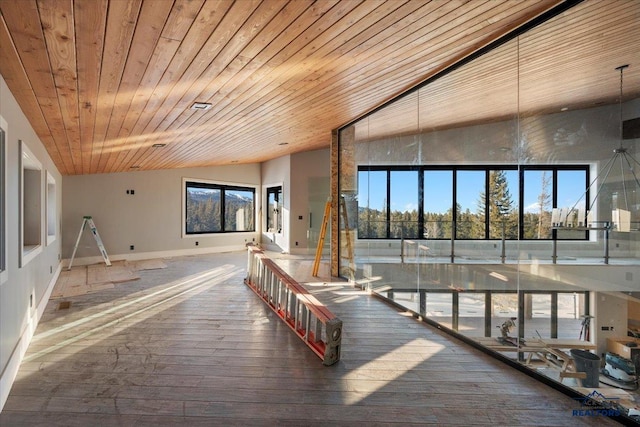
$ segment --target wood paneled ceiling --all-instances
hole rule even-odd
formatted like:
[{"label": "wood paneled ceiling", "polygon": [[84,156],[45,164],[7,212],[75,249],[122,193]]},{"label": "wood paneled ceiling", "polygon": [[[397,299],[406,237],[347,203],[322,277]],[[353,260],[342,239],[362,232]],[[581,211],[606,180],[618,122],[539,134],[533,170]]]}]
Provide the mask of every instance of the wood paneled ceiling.
[{"label": "wood paneled ceiling", "polygon": [[[62,174],[69,175],[261,162],[287,154],[329,146],[331,130],[349,122],[563,2],[559,0],[363,0],[0,0],[0,72]],[[194,102],[211,103],[210,110],[192,110]],[[545,41],[550,49],[561,41],[562,33]],[[635,0],[614,0],[632,4]]]}]

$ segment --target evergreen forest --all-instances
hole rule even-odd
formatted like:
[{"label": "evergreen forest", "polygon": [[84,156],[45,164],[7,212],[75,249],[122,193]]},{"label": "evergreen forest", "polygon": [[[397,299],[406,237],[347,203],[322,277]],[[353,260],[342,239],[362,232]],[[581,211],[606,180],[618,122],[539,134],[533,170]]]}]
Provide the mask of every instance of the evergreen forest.
[{"label": "evergreen forest", "polygon": [[[222,189],[208,189],[187,187],[186,198],[186,230],[187,234],[207,233],[237,231],[255,231],[253,215],[254,210],[253,191],[226,191]],[[224,224],[222,212],[224,200]]]},{"label": "evergreen forest", "polygon": [[[504,171],[492,169],[489,173],[488,195],[484,190],[477,196],[477,208],[475,212],[468,209],[462,210],[460,204],[456,204],[455,216],[456,232],[455,239],[502,239],[503,231],[505,240],[519,239],[519,212],[516,197],[510,193]],[[451,239],[453,226],[453,207],[443,212],[424,212],[423,229],[419,229],[419,214],[417,209],[402,211],[392,210],[387,221],[387,209],[376,209],[364,206],[358,206],[358,238],[366,238]],[[542,174],[542,191],[538,197],[535,209],[522,213],[523,229],[522,239],[551,239],[551,184],[548,175]]]}]

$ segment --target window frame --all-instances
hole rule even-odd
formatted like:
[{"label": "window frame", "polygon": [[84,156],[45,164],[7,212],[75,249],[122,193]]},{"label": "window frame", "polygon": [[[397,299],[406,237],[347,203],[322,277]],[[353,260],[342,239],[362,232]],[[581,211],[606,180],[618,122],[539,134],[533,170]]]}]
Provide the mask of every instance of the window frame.
[{"label": "window frame", "polygon": [[[23,268],[32,260],[42,252],[44,243],[43,232],[43,165],[24,141],[19,140],[19,195],[20,199],[19,204],[19,267]],[[35,200],[36,198],[31,196],[27,197],[27,191],[36,191],[36,185],[28,182],[25,172],[27,170],[38,171],[39,178],[37,183],[37,209],[28,209],[29,215],[37,215],[36,222],[26,217],[27,213],[24,204],[30,200]],[[37,222],[37,232],[29,232],[29,235],[38,235],[38,242],[35,244],[27,244],[25,235],[27,227]]]},{"label": "window frame", "polygon": [[46,174],[46,190],[45,195],[46,217],[46,246],[50,245],[56,240],[58,235],[57,214],[57,183],[54,176],[47,169]]},{"label": "window frame", "polygon": [[[370,199],[370,193],[366,193],[367,207],[367,219],[364,225],[366,228],[362,228],[363,224],[361,224],[360,218],[358,218],[356,231],[357,230],[358,239],[376,240],[389,238],[390,231],[389,220],[389,188],[390,172],[388,167],[380,166],[359,166],[357,171],[358,181],[358,205],[360,208],[360,202],[364,195],[359,192],[361,182],[360,177],[360,172],[367,172],[368,176],[367,185],[368,190],[371,181],[370,176],[370,172],[385,172],[386,175],[384,179],[385,187],[383,200],[386,200],[386,206],[383,206],[379,216],[384,217],[384,222],[383,227],[379,230],[385,235],[381,237],[370,237],[374,232],[372,229],[372,222],[374,226],[373,229],[379,229],[375,225],[383,222],[380,220],[371,218]],[[361,237],[361,234],[365,234],[367,237]],[[358,210],[358,216],[360,216],[359,208]]]},{"label": "window frame", "polygon": [[[182,237],[184,238],[211,235],[215,235],[235,233],[253,233],[256,229],[256,211],[257,205],[256,200],[257,186],[242,184],[208,180],[195,178],[183,178],[182,187]],[[188,187],[220,190],[220,231],[208,231],[188,232],[187,215],[188,208],[187,204]],[[225,230],[225,204],[226,206],[225,195],[226,191],[246,191],[251,192],[253,197],[251,214],[252,216],[251,221],[252,227],[246,230]]]},{"label": "window frame", "polygon": [[[520,188],[519,195],[521,208],[524,204],[524,175],[526,171],[552,171],[552,188],[551,209],[555,208],[559,208],[558,203],[558,172],[563,171],[584,171],[585,175],[584,192],[576,197],[576,203],[580,198],[584,198],[585,206],[590,206],[591,202],[590,195],[590,182],[591,165],[585,164],[565,164],[561,165],[527,165],[521,167],[519,182]],[[589,240],[589,231],[572,230],[571,233],[582,233],[582,238],[566,237],[558,237],[558,229],[552,229],[552,233],[551,237],[544,239],[535,239],[531,238],[525,239],[521,238],[520,240],[529,241],[551,241],[555,240],[566,241],[585,241]],[[519,236],[524,235],[524,221],[523,219],[524,213],[520,207],[519,218]]]},{"label": "window frame", "polygon": [[[283,234],[283,221],[284,199],[283,185],[281,184],[274,184],[266,186],[265,191],[265,201],[266,211],[264,229],[267,233]],[[270,221],[273,215],[273,211],[270,204],[270,195],[272,194],[279,195],[279,200],[276,198],[278,209],[275,220],[279,230],[275,231],[269,229]]]},{"label": "window frame", "polygon": [[[584,187],[586,190],[584,194],[576,195],[576,200],[583,196],[587,207],[590,201],[588,188],[592,166],[588,164],[522,165],[506,164],[488,164],[486,165],[424,165],[420,166],[408,165],[360,165],[356,168],[359,180],[362,172],[386,172],[387,182],[385,199],[387,204],[383,208],[386,214],[386,229],[383,237],[371,237],[372,233],[362,235],[359,224],[359,233],[358,238],[362,240],[399,240],[401,237],[392,237],[390,219],[392,194],[390,177],[393,171],[418,171],[418,226],[421,231],[419,239],[424,240],[425,220],[427,213],[424,209],[426,183],[424,181],[425,172],[438,171],[451,171],[452,202],[451,211],[454,216],[453,221],[456,225],[460,218],[457,208],[459,203],[458,186],[458,172],[473,171],[484,172],[484,193],[484,219],[484,237],[472,238],[460,238],[457,226],[454,239],[459,241],[474,240],[485,240],[490,241],[501,240],[501,237],[491,237],[491,216],[486,214],[490,211],[490,173],[496,171],[517,172],[517,182],[508,181],[517,220],[517,237],[506,239],[514,241],[539,241],[562,240],[566,241],[579,240],[589,240],[589,231],[572,231],[581,237],[558,237],[557,230],[553,230],[552,236],[544,239],[524,238],[524,217],[525,213],[524,198],[525,171],[538,170],[550,170],[553,174],[551,208],[556,208],[558,203],[558,173],[564,171],[580,171],[585,173]],[[445,237],[427,238],[431,240],[451,240],[451,236]],[[360,181],[358,185],[359,190],[358,199],[364,199],[364,195],[360,193]],[[369,184],[365,187],[369,190]],[[514,178],[513,174],[509,175]]]}]

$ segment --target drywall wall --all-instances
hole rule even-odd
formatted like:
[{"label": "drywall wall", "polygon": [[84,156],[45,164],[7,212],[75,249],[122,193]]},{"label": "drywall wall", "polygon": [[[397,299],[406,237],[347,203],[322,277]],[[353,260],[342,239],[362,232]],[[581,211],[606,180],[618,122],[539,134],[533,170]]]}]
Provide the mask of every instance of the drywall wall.
[{"label": "drywall wall", "polygon": [[597,349],[596,354],[602,355],[606,352],[607,342],[607,338],[627,337],[628,319],[628,306],[626,297],[622,294],[611,292],[594,292],[591,303],[593,308],[592,313],[594,317],[591,326],[591,341],[597,344]]},{"label": "drywall wall", "polygon": [[321,149],[284,156],[262,163],[262,195],[263,205],[266,209],[266,188],[281,185],[283,189],[283,224],[282,233],[272,233],[266,231],[266,211],[261,212],[261,223],[264,231],[261,236],[261,243],[266,249],[291,253],[315,253],[318,234],[322,220],[325,203],[329,194],[330,154],[329,149]]},{"label": "drywall wall", "polygon": [[266,232],[266,213],[264,209],[260,210],[259,220],[263,230],[260,242],[266,249],[276,251],[289,252],[290,248],[290,236],[289,232],[292,197],[291,182],[291,156],[287,155],[263,163],[261,166],[262,192],[263,207],[266,202],[266,188],[281,185],[283,193],[282,233]]},{"label": "drywall wall", "polygon": [[[52,176],[58,190],[62,184],[62,178],[35,132],[30,125],[2,77],[0,77],[0,122],[6,133],[6,174],[0,181],[4,185],[6,216],[6,226],[2,233],[6,246],[6,270],[1,274],[0,296],[0,411],[5,402],[21,361],[34,332],[60,270],[59,254],[61,240],[58,236],[47,241],[45,224],[47,220],[45,197],[46,193],[47,172]],[[40,177],[40,202],[38,208],[41,212],[40,237],[41,247],[31,253],[35,255],[21,266],[21,255],[22,249],[20,241],[21,220],[20,178],[21,174],[20,161],[22,154],[19,141],[26,145],[33,155],[42,166]],[[58,225],[61,213],[61,192],[57,190],[55,204],[52,210],[55,215],[54,222]]]},{"label": "drywall wall", "polygon": [[[326,202],[329,196],[330,152],[328,148],[295,154],[291,156],[291,174],[293,178],[291,184],[291,217],[289,230],[291,252],[306,253],[315,253]],[[328,247],[329,238],[324,241]]]},{"label": "drywall wall", "polygon": [[[256,213],[260,207],[260,165],[255,164],[169,170],[143,171],[63,177],[62,252],[65,261],[70,259],[85,216],[92,216],[110,259],[138,259],[197,253],[226,251],[242,249],[247,243],[257,241],[259,228],[254,232],[242,232],[183,236],[183,197],[184,179],[197,179],[256,188]],[[100,253],[90,232],[84,231],[72,265],[101,261]]]}]

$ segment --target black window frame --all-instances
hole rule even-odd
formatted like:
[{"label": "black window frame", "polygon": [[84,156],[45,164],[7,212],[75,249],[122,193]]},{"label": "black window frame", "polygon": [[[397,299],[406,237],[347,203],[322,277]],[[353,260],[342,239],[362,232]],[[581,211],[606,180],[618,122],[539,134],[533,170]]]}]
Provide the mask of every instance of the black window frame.
[{"label": "black window frame", "polygon": [[[484,237],[476,238],[461,238],[455,235],[453,239],[462,241],[467,240],[501,240],[497,237],[490,238],[490,215],[485,214],[489,211],[489,184],[491,171],[518,171],[516,186],[518,190],[518,195],[512,195],[517,211],[517,238],[507,238],[513,241],[588,240],[589,236],[588,230],[580,231],[572,231],[572,237],[559,237],[557,230],[553,228],[551,237],[542,239],[532,238],[524,238],[524,217],[525,213],[524,198],[524,177],[526,171],[536,170],[552,172],[552,197],[550,209],[558,208],[558,171],[581,171],[585,172],[584,193],[576,195],[576,203],[581,196],[588,207],[590,198],[589,191],[591,165],[586,164],[530,165],[496,164],[486,165],[425,165],[421,166],[409,165],[395,165],[391,166],[377,165],[358,165],[357,170],[359,178],[361,172],[386,172],[386,205],[383,209],[386,214],[386,224],[385,235],[381,237],[370,237],[370,234],[362,236],[359,228],[358,238],[362,240],[399,240],[403,237],[393,237],[391,231],[391,171],[418,171],[418,228],[423,231],[420,236],[409,238],[424,240],[425,219],[424,204],[424,171],[452,171],[452,207],[454,228],[458,221],[457,207],[458,203],[457,186],[457,171],[484,171],[485,205],[484,230]],[[451,240],[450,236],[443,238],[430,238],[427,240]]]},{"label": "black window frame", "polygon": [[[265,225],[267,232],[272,232],[278,234],[282,233],[283,217],[283,207],[284,203],[283,188],[282,184],[266,187],[266,223]],[[270,195],[274,195],[274,200],[279,208],[273,210],[270,202]],[[276,231],[270,230],[270,224],[273,220],[278,229]]]},{"label": "black window frame", "polygon": [[[214,182],[194,180],[184,180],[184,205],[185,213],[184,218],[183,231],[185,236],[234,233],[248,233],[255,232],[256,228],[255,222],[256,188],[253,187],[224,184]],[[220,190],[220,209],[219,216],[220,230],[214,231],[209,230],[203,231],[189,231],[188,222],[188,198],[189,188],[199,188],[211,190]],[[226,206],[226,191],[246,191],[252,193],[252,199],[251,220],[252,228],[245,230],[226,230],[225,216]]]}]

